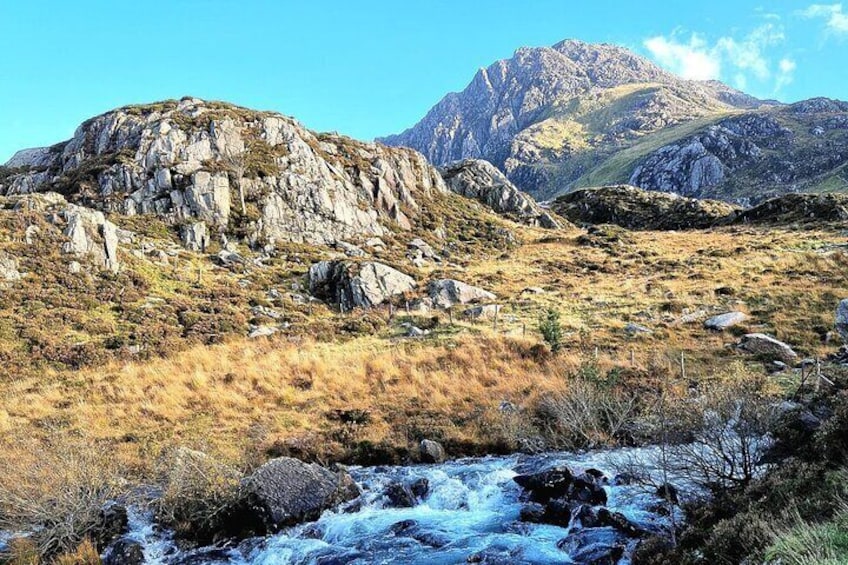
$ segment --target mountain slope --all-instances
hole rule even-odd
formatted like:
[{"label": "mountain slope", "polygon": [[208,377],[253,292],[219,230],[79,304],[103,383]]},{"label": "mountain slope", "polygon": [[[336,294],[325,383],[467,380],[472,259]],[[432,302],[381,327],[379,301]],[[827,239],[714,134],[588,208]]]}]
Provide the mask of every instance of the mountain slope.
[{"label": "mountain slope", "polygon": [[463,92],[449,94],[419,123],[403,133],[383,139],[388,144],[416,148],[437,165],[463,158],[484,158],[496,164],[518,187],[543,200],[577,188],[627,183],[644,188],[750,204],[778,194],[802,190],[843,190],[848,188],[843,169],[848,151],[846,104],[819,99],[788,106],[758,100],[714,81],[685,81],[621,47],[565,41],[551,47],[518,49],[514,57],[481,69]]},{"label": "mountain slope", "polygon": [[341,136],[312,133],[293,119],[275,113],[254,111],[228,104],[190,98],[121,108],[84,122],[71,140],[52,147],[18,152],[0,172],[0,192],[5,195],[55,191],[82,205],[129,216],[152,213],[172,224],[204,222],[212,231],[241,236],[254,243],[285,241],[325,244],[352,237],[382,236],[394,231],[409,230],[421,210],[422,203],[447,190],[438,172],[414,151],[358,142]]},{"label": "mountain slope", "polygon": [[565,180],[578,178],[593,159],[583,159],[583,155],[602,154],[631,143],[646,134],[699,117],[716,116],[758,105],[758,101],[716,82],[695,82],[682,80],[623,48],[609,45],[594,45],[568,40],[551,47],[519,49],[511,59],[499,61],[485,69],[481,69],[463,92],[449,94],[431,110],[419,124],[401,134],[383,139],[384,143],[414,147],[438,165],[465,158],[486,158],[501,168],[522,188],[538,196],[553,194],[562,180],[558,171],[550,171],[548,165],[554,163],[566,166]]}]

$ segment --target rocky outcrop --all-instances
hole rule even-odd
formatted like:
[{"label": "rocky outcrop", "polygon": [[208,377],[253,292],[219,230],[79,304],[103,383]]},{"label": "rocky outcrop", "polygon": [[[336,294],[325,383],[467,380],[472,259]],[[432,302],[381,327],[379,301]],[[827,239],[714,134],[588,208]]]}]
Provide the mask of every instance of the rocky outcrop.
[{"label": "rocky outcrop", "polygon": [[188,99],[122,108],[88,120],[80,126],[71,140],[50,148],[18,152],[0,177],[0,192],[9,195],[55,190],[75,202],[104,211],[130,215],[152,213],[176,225],[204,221],[213,232],[239,233],[252,242],[288,241],[325,244],[357,236],[381,236],[391,231],[410,229],[423,202],[447,191],[440,175],[418,152],[359,142],[337,135],[319,135],[308,130],[293,119],[274,113],[253,111],[231,105]]},{"label": "rocky outcrop", "polygon": [[249,500],[252,511],[258,513],[264,523],[267,532],[273,532],[290,525],[317,519],[323,511],[355,498],[361,493],[349,475],[343,472],[334,472],[315,464],[308,464],[296,459],[283,457],[271,460],[260,467],[244,480],[242,488],[245,498]]},{"label": "rocky outcrop", "polygon": [[483,289],[469,285],[460,281],[451,279],[433,280],[428,286],[428,296],[434,307],[447,309],[459,304],[465,304],[474,302],[491,301],[496,299],[495,295]]},{"label": "rocky outcrop", "polygon": [[749,209],[743,210],[732,216],[729,221],[736,224],[777,224],[831,222],[843,222],[848,221],[848,194],[788,194],[768,200]]},{"label": "rocky outcrop", "polygon": [[779,360],[783,362],[788,363],[795,361],[798,357],[797,353],[788,345],[770,336],[761,333],[745,334],[739,344],[739,348],[749,353]]},{"label": "rocky outcrop", "polygon": [[[755,204],[767,198],[821,186],[829,178],[844,186],[844,180],[839,182],[839,171],[848,157],[848,113],[839,105],[811,105],[806,112],[799,112],[797,106],[767,108],[720,120],[691,135],[664,146],[643,158],[631,173],[629,183],[643,188],[704,198],[717,198],[749,204]],[[834,124],[826,140],[821,138],[825,132],[824,124]],[[844,124],[837,127],[835,120]]]},{"label": "rocky outcrop", "polygon": [[68,239],[63,248],[64,252],[80,257],[87,256],[97,264],[116,273],[119,267],[117,250],[118,246],[117,226],[106,220],[101,212],[70,204],[63,212],[66,223],[64,234]]},{"label": "rocky outcrop", "polygon": [[180,237],[185,248],[191,251],[205,251],[209,245],[210,241],[210,235],[206,223],[202,222],[195,222],[183,225],[180,230]]},{"label": "rocky outcrop", "polygon": [[5,252],[0,252],[0,281],[11,282],[21,280],[22,276],[19,270],[19,264],[17,259],[13,256]]},{"label": "rocky outcrop", "polygon": [[724,202],[694,199],[671,194],[643,190],[632,186],[614,186],[580,190],[559,197],[552,204],[552,209],[572,222],[579,224],[615,224],[629,229],[646,230],[669,230],[702,229],[710,227],[722,221],[739,209]]},{"label": "rocky outcrop", "polygon": [[531,196],[522,192],[489,162],[478,159],[467,159],[446,165],[439,170],[447,186],[451,191],[466,197],[479,201],[497,213],[505,215],[525,224],[551,229],[563,227],[552,215],[540,207]]},{"label": "rocky outcrop", "polygon": [[308,275],[308,282],[311,293],[333,305],[338,305],[344,310],[349,310],[355,307],[368,308],[382,304],[395,296],[410,292],[417,286],[413,278],[382,263],[374,262],[355,263],[342,261],[322,261],[311,266]]}]

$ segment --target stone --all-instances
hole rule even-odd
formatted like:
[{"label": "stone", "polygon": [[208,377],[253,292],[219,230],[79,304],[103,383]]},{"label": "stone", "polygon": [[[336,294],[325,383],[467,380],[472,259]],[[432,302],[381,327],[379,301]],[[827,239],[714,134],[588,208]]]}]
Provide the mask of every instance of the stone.
[{"label": "stone", "polygon": [[747,334],[743,336],[739,344],[740,349],[752,354],[764,356],[773,359],[777,359],[787,363],[795,361],[798,357],[797,353],[788,345],[770,336],[760,333]]},{"label": "stone", "polygon": [[293,458],[283,457],[267,461],[243,481],[242,489],[248,497],[251,507],[262,519],[268,532],[274,532],[284,527],[317,519],[323,511],[358,497],[360,493],[358,487],[344,471],[334,472],[315,464],[309,464]]},{"label": "stone", "polygon": [[399,482],[392,482],[386,488],[385,495],[388,501],[388,506],[394,508],[409,508],[413,507],[418,503],[418,499],[413,492],[410,485]]},{"label": "stone", "polygon": [[68,269],[69,273],[74,274],[79,274],[82,270],[82,266],[79,262],[75,261],[71,261],[69,264]]},{"label": "stone", "polygon": [[103,561],[103,565],[143,565],[145,562],[145,558],[142,544],[135,540],[127,538],[122,538],[113,544],[105,553]]},{"label": "stone", "polygon": [[736,311],[734,312],[730,312],[716,316],[710,318],[704,322],[704,327],[711,330],[722,331],[742,323],[749,318],[747,315],[741,312]]},{"label": "stone", "polygon": [[5,252],[0,252],[0,280],[11,282],[18,281],[23,277],[19,271],[19,267],[18,260],[13,256]]},{"label": "stone", "polygon": [[424,439],[419,443],[419,458],[423,463],[432,464],[439,464],[445,462],[445,451],[442,445],[434,440]]},{"label": "stone", "polygon": [[102,551],[115,540],[128,531],[129,522],[127,509],[124,505],[114,502],[109,502],[101,508],[95,525],[91,532],[91,538],[97,548]]},{"label": "stone", "polygon": [[836,311],[835,326],[837,331],[845,343],[848,344],[848,299],[844,299],[839,304]]},{"label": "stone", "polygon": [[567,497],[574,478],[570,470],[567,467],[561,466],[549,469],[544,471],[525,475],[520,474],[513,477],[513,481],[528,492],[532,501],[544,504],[555,498]]},{"label": "stone", "polygon": [[204,221],[187,223],[183,225],[180,230],[180,237],[184,247],[188,250],[198,252],[205,252],[211,241],[207,225]]},{"label": "stone", "polygon": [[37,236],[40,235],[41,231],[39,227],[35,225],[29,225],[25,231],[25,243],[28,245],[33,245]]},{"label": "stone", "polygon": [[631,322],[625,326],[624,330],[627,334],[631,336],[646,335],[652,334],[653,330],[644,326]]},{"label": "stone", "polygon": [[248,338],[253,339],[264,337],[268,337],[273,335],[278,332],[278,328],[271,326],[259,326],[254,328],[248,333]]},{"label": "stone", "polygon": [[481,305],[468,309],[463,312],[463,316],[472,320],[489,319],[493,319],[501,312],[501,305]]},{"label": "stone", "polygon": [[450,279],[432,280],[428,286],[428,295],[433,303],[434,307],[446,309],[452,307],[457,304],[465,304],[475,302],[488,301],[492,301],[496,299],[495,295],[480,288],[472,286],[457,280]]},{"label": "stone", "polygon": [[75,205],[69,205],[63,214],[67,223],[64,232],[68,240],[63,247],[63,252],[80,256],[87,256],[95,260],[97,265],[116,273],[119,268],[117,227],[106,219],[101,212]]},{"label": "stone", "polygon": [[349,310],[356,307],[367,308],[377,306],[386,302],[395,296],[410,292],[417,286],[413,278],[384,264],[376,262],[367,262],[358,264],[341,261],[322,261],[311,266],[308,273],[308,285],[312,294],[334,305],[340,305],[342,309]]}]

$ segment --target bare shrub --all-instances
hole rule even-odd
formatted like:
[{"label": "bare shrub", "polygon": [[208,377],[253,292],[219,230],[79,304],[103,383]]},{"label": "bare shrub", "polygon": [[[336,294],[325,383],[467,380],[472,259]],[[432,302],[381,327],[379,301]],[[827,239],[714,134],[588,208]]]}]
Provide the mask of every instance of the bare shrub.
[{"label": "bare shrub", "polygon": [[155,511],[160,521],[174,528],[177,534],[195,539],[202,539],[214,536],[227,512],[237,500],[242,473],[234,468],[219,462],[202,452],[181,448],[167,451],[157,462],[157,474],[163,490],[161,496],[155,503]]},{"label": "bare shrub", "polygon": [[546,395],[540,399],[537,408],[537,413],[548,434],[569,446],[593,447],[616,443],[638,419],[639,405],[637,395],[598,378],[593,371],[587,372],[585,368],[578,375],[568,381],[568,386],[563,391]]},{"label": "bare shrub", "polygon": [[78,443],[66,438],[40,441],[7,438],[3,457],[0,461],[0,530],[31,533],[27,539],[35,554],[46,559],[77,550],[99,528],[101,511],[106,504],[120,495],[122,482],[117,468],[99,445]]}]

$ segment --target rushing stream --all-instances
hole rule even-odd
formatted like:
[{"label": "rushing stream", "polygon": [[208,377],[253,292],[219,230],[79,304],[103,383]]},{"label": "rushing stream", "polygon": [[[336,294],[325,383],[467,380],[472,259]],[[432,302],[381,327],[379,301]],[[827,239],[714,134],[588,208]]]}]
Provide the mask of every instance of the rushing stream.
[{"label": "rushing stream", "polygon": [[[534,472],[565,463],[576,472],[591,468],[602,470],[610,477],[614,476],[613,461],[623,454],[640,454],[645,450],[618,450],[583,454],[564,453],[529,456],[492,457],[460,460],[439,465],[398,467],[352,468],[351,474],[364,491],[360,501],[345,511],[325,512],[318,521],[298,526],[271,537],[247,541],[234,548],[208,548],[193,552],[180,552],[167,535],[157,531],[143,514],[133,513],[131,537],[143,544],[147,564],[195,564],[304,565],[408,563],[413,564],[448,564],[474,562],[488,563],[531,564],[574,563],[573,556],[591,546],[612,543],[616,535],[612,528],[594,528],[571,533],[565,528],[519,521],[522,490],[512,479],[518,473]],[[622,514],[645,530],[655,531],[667,525],[668,519],[653,512],[660,500],[635,486],[605,486],[608,497],[607,507]],[[384,492],[387,485],[397,481],[409,482],[425,477],[429,482],[429,493],[413,508],[389,508]],[[629,549],[636,543],[630,540]]]}]

